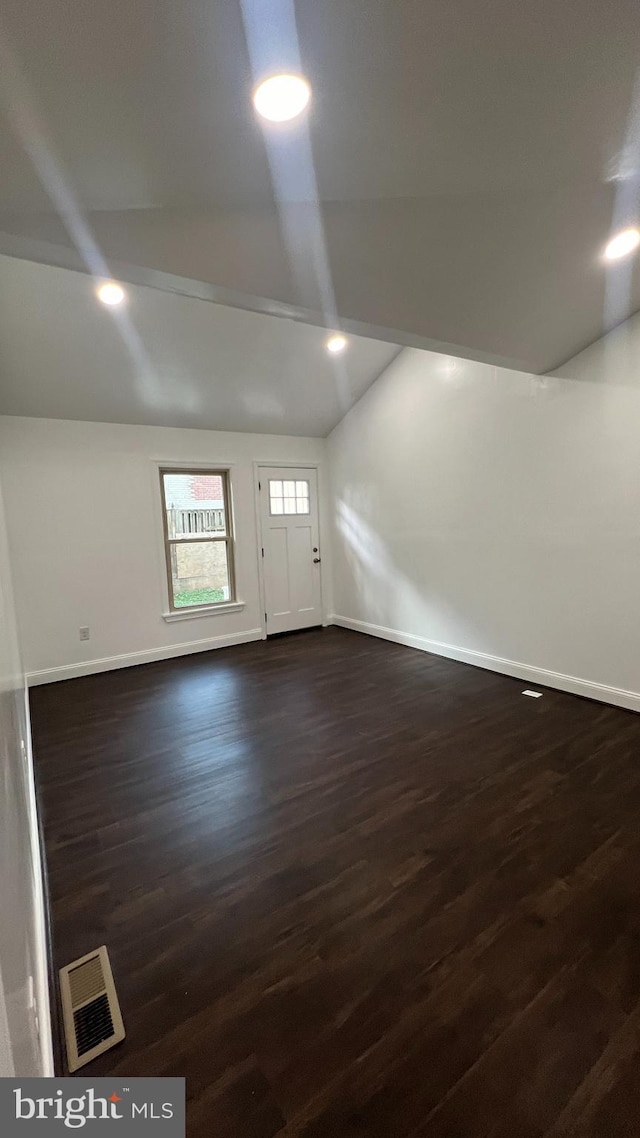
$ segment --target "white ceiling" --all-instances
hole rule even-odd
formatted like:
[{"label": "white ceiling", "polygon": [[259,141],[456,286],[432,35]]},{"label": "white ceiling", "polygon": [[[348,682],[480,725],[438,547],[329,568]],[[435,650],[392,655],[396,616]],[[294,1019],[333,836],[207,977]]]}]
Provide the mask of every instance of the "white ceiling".
[{"label": "white ceiling", "polygon": [[396,346],[360,337],[350,337],[347,351],[337,358],[324,349],[324,329],[141,286],[129,286],[127,307],[109,310],[95,300],[92,279],[85,274],[0,256],[0,414],[314,436],[325,436],[399,352]]},{"label": "white ceiling", "polygon": [[[624,267],[605,271],[598,254],[612,227],[639,219],[640,99],[636,82],[640,57],[640,6],[636,0],[313,0],[62,0],[4,0],[0,89],[6,112],[0,127],[0,232],[69,246],[85,237],[76,224],[79,210],[105,256],[323,313],[331,284],[341,319],[396,331],[398,339],[540,372],[551,370],[640,306],[640,274]],[[314,96],[308,123],[262,132],[248,98],[255,74],[296,65],[295,35]],[[317,220],[325,236],[326,262],[319,251]],[[53,193],[67,220],[63,224],[50,202]],[[295,11],[295,29],[285,18]]]}]

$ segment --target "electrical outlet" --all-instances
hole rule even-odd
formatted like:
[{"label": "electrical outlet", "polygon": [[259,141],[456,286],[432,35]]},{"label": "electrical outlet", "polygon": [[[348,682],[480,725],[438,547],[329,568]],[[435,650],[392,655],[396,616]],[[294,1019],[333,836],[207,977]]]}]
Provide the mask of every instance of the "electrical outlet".
[{"label": "electrical outlet", "polygon": [[79,632],[79,637],[80,641],[88,641],[90,638],[90,632],[89,627],[85,626],[84,627],[80,627]]}]

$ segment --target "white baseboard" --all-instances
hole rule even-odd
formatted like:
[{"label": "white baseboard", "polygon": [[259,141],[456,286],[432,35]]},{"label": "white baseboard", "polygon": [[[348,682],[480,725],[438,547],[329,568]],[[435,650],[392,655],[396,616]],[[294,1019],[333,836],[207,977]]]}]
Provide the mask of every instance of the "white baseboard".
[{"label": "white baseboard", "polygon": [[33,997],[34,1005],[30,1013],[38,1018],[34,1027],[37,1033],[40,1055],[40,1076],[51,1077],[55,1075],[49,983],[49,944],[45,903],[44,870],[41,847],[36,793],[28,687],[24,686],[24,709],[26,730],[24,744],[25,777],[32,874],[32,905],[34,942],[32,946],[34,957]]},{"label": "white baseboard", "polygon": [[640,711],[640,693],[621,689],[538,667],[410,634],[370,623],[334,614],[328,618],[330,623],[420,650],[549,687],[635,711]]},{"label": "white baseboard", "polygon": [[158,648],[140,651],[102,658],[46,669],[28,672],[26,678],[29,687],[152,662],[260,640],[264,637],[261,627],[246,631],[169,645]]}]

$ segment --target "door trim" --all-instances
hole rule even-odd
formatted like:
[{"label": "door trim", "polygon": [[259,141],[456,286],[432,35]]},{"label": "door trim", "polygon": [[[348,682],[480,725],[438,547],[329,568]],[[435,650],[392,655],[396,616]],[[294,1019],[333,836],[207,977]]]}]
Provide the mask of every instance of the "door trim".
[{"label": "door trim", "polygon": [[[254,475],[254,507],[256,530],[256,549],[259,583],[260,609],[260,622],[262,630],[262,639],[267,639],[267,624],[265,620],[266,602],[266,593],[264,577],[264,561],[262,555],[263,542],[259,484],[261,470],[271,468],[314,469],[317,475],[318,517],[318,532],[321,552],[324,550],[322,527],[322,476],[323,464],[318,461],[264,461],[253,461]],[[326,594],[325,565],[324,551],[321,555],[320,575],[322,627],[326,627],[328,622],[325,599]]]}]

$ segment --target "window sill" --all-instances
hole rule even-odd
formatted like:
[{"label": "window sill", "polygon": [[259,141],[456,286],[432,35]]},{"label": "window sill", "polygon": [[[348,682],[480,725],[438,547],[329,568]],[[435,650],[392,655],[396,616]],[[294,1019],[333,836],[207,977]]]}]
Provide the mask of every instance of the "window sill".
[{"label": "window sill", "polygon": [[204,617],[233,613],[242,611],[245,607],[245,603],[241,601],[236,601],[232,602],[225,602],[178,611],[165,612],[162,615],[164,622],[170,622],[194,619]]}]

